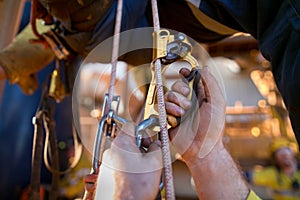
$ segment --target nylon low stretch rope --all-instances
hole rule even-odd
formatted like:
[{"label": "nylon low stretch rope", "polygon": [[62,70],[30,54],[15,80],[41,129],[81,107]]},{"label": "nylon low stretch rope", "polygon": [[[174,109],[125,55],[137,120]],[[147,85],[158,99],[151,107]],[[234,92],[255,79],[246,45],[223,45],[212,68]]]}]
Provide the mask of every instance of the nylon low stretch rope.
[{"label": "nylon low stretch rope", "polygon": [[[104,109],[107,109],[103,111],[102,116],[103,116],[108,113],[108,112],[111,108],[111,104],[113,100],[114,94],[114,88],[116,80],[116,74],[118,57],[119,47],[120,38],[121,24],[122,16],[123,0],[118,0],[117,3],[116,16],[115,23],[113,40],[112,49],[111,66],[112,64],[110,78],[110,82],[108,94],[108,102],[104,102],[109,106]],[[83,196],[83,200],[87,200],[94,199],[94,191],[89,191],[85,190],[85,192]],[[102,150],[101,148],[100,152],[103,152],[104,145],[101,145]],[[102,160],[101,157],[100,160]],[[97,173],[99,172],[94,172]]]},{"label": "nylon low stretch rope", "polygon": [[[164,98],[164,94],[162,80],[162,76],[161,63],[160,59],[157,59],[154,64],[156,83],[157,97],[159,117],[161,137],[162,146],[162,150],[164,169],[164,178],[165,190],[166,194],[165,195],[167,200],[175,200],[175,196],[173,179],[172,168],[172,164],[169,145],[169,138],[168,136],[166,112]],[[155,0],[151,0],[154,29],[155,32],[160,30],[160,25],[158,12],[157,1]]]},{"label": "nylon low stretch rope", "polygon": [[112,52],[111,65],[112,63],[110,82],[109,91],[108,96],[109,94],[108,103],[109,108],[110,110],[110,106],[113,99],[115,82],[116,80],[116,72],[118,57],[119,46],[120,38],[121,24],[122,16],[123,0],[118,0],[116,13],[116,17],[115,24],[113,42]]}]

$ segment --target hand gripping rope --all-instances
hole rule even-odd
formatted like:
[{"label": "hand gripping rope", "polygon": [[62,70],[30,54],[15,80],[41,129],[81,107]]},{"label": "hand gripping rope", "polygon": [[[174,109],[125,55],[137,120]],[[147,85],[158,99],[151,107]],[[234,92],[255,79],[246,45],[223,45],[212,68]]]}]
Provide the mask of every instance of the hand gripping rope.
[{"label": "hand gripping rope", "polygon": [[[154,27],[153,40],[154,38],[153,51],[153,62],[151,63],[152,73],[152,81],[151,81],[147,96],[145,109],[144,120],[137,126],[135,131],[136,137],[136,143],[138,147],[141,147],[142,141],[142,132],[147,129],[151,129],[157,132],[160,132],[160,137],[162,144],[163,163],[164,169],[163,173],[164,175],[163,179],[165,190],[165,199],[170,200],[174,200],[175,196],[172,171],[172,164],[169,145],[168,129],[178,125],[178,119],[172,119],[173,116],[167,116],[165,107],[162,74],[168,65],[179,60],[186,61],[192,68],[191,75],[184,80],[188,81],[191,88],[196,91],[194,87],[200,78],[200,72],[197,70],[198,64],[197,60],[191,55],[191,47],[185,35],[181,33],[175,36],[170,34],[168,30],[160,29],[157,5],[156,0],[152,0],[152,8]],[[98,174],[100,165],[102,161],[102,156],[104,151],[105,137],[114,138],[116,130],[117,124],[124,124],[129,121],[117,115],[120,96],[114,96],[114,88],[116,76],[116,70],[119,46],[121,21],[123,2],[122,0],[118,0],[115,27],[115,31],[113,41],[112,58],[111,62],[112,66],[109,93],[105,95],[101,118],[99,122],[94,144],[93,159],[91,174]],[[83,199],[86,200],[94,198],[94,192],[85,191]],[[192,90],[189,97],[193,101],[192,94]],[[164,67],[162,70],[162,64],[163,63]],[[114,102],[114,107],[112,106]]]}]

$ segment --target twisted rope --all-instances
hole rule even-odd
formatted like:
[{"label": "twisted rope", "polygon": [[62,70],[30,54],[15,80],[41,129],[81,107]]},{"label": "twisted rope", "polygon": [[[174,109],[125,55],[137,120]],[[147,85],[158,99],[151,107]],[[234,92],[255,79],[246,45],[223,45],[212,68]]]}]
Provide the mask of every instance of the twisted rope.
[{"label": "twisted rope", "polygon": [[119,46],[120,38],[121,24],[122,16],[123,0],[118,0],[116,15],[115,25],[114,32],[113,42],[112,53],[111,64],[112,64],[110,81],[109,90],[108,96],[109,95],[108,102],[109,110],[112,100],[113,102],[114,88],[116,80],[116,71],[118,58]]},{"label": "twisted rope", "polygon": [[[157,97],[159,117],[161,137],[162,147],[162,152],[164,168],[164,179],[166,198],[168,200],[175,200],[175,196],[173,178],[172,168],[172,164],[169,145],[169,141],[167,125],[167,116],[165,107],[164,94],[162,80],[162,76],[161,63],[160,59],[157,59],[154,64],[156,83]],[[160,30],[160,25],[158,11],[157,0],[151,0],[154,29],[155,32]]]}]

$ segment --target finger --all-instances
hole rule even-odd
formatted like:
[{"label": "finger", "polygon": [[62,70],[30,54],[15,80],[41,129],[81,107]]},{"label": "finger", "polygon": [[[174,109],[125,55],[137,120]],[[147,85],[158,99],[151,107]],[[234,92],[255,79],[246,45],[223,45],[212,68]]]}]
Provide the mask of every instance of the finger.
[{"label": "finger", "polygon": [[218,84],[218,82],[213,75],[209,72],[207,67],[205,67],[201,72],[203,80],[202,82],[204,86],[206,98],[210,103],[212,99],[218,100],[219,99],[223,99],[222,91],[221,90]]},{"label": "finger", "polygon": [[150,137],[144,136],[144,133],[143,135],[142,142],[142,146],[148,148],[151,144],[152,142]]},{"label": "finger", "polygon": [[85,176],[84,177],[84,182],[87,183],[95,183],[97,179],[98,175],[97,177],[97,174],[89,174]]},{"label": "finger", "polygon": [[210,92],[209,91],[207,81],[206,83],[205,79],[202,79],[201,82],[202,83],[203,97],[206,102],[211,102]]},{"label": "finger", "polygon": [[186,110],[190,108],[191,108],[192,104],[192,102],[188,99],[187,98],[187,97],[179,93],[173,91],[169,91],[165,94],[165,98],[166,102],[173,103],[181,107]]},{"label": "finger", "polygon": [[190,70],[186,68],[181,68],[179,72],[182,76],[187,77],[189,76],[190,72]]},{"label": "finger", "polygon": [[197,85],[197,94],[198,104],[200,108],[202,104],[205,100],[207,103],[207,99],[206,94],[207,96],[204,85],[205,84],[203,79],[201,78]]},{"label": "finger", "polygon": [[185,114],[185,110],[179,106],[175,104],[170,102],[166,102],[165,105],[167,114],[172,115],[176,117],[180,117],[184,115]]},{"label": "finger", "polygon": [[167,119],[169,126],[170,124],[172,128],[173,126],[173,128],[179,125],[180,124],[181,118],[173,116],[174,115],[167,115]]},{"label": "finger", "polygon": [[38,86],[38,80],[36,75],[34,74],[32,74],[28,76],[25,76],[19,80],[18,84],[20,87],[23,93],[28,94],[26,95],[31,95],[37,90]]},{"label": "finger", "polygon": [[178,81],[177,81],[173,84],[171,89],[173,90],[171,91],[174,91],[185,96],[189,95],[190,91],[190,88],[188,84],[181,80],[180,80]]},{"label": "finger", "polygon": [[84,177],[85,189],[89,192],[93,192],[95,189],[95,182],[97,181],[97,177],[99,177],[95,174],[89,174],[85,176]]}]

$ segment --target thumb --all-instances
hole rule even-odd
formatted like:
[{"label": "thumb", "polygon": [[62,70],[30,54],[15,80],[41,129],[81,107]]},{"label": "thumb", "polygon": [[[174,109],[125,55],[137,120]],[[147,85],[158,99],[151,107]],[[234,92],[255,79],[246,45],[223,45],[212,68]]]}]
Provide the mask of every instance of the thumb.
[{"label": "thumb", "polygon": [[18,84],[24,94],[25,93],[27,95],[31,95],[36,91],[38,87],[38,83],[37,76],[35,74],[31,74],[31,75],[23,77],[19,80]]}]

